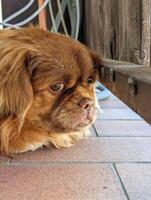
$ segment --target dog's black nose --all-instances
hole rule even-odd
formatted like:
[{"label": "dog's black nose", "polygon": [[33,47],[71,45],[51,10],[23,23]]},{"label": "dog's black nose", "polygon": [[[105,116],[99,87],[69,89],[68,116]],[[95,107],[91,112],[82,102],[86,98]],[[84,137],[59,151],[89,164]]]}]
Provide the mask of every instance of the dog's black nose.
[{"label": "dog's black nose", "polygon": [[81,108],[87,110],[88,111],[92,108],[93,104],[93,103],[92,99],[88,98],[83,98],[80,103],[81,104],[79,104]]}]

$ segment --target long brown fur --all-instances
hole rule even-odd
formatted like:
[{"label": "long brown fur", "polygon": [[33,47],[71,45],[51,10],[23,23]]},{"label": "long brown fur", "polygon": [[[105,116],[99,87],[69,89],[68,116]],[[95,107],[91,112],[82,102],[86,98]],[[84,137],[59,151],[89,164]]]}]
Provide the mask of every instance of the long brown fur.
[{"label": "long brown fur", "polygon": [[[83,138],[87,131],[87,126],[83,127],[79,123],[85,123],[86,117],[86,110],[84,110],[79,106],[79,102],[89,100],[87,101],[93,100],[93,109],[95,109],[94,83],[90,86],[86,85],[87,76],[92,76],[95,83],[95,80],[97,67],[102,63],[98,55],[91,51],[83,45],[65,36],[59,34],[49,33],[38,28],[31,27],[17,30],[5,30],[0,32],[0,142],[1,152],[9,153],[22,152],[30,150],[34,150],[43,145],[47,145],[50,141],[58,148],[71,146],[79,139]],[[57,94],[49,91],[49,86],[55,83],[57,81],[64,82],[67,89],[62,93]],[[93,120],[89,123],[91,124]]]}]

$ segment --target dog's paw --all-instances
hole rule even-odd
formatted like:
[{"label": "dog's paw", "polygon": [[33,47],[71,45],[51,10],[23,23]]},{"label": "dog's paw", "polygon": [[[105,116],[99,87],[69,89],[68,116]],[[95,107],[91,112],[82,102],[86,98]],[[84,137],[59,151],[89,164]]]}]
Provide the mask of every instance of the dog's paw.
[{"label": "dog's paw", "polygon": [[77,132],[73,132],[69,134],[72,139],[76,142],[84,138],[84,137],[88,137],[90,135],[90,131],[87,129]]},{"label": "dog's paw", "polygon": [[62,148],[68,148],[74,145],[75,142],[74,141],[68,134],[52,134],[54,135],[49,138],[49,139],[52,144],[57,148],[59,149]]},{"label": "dog's paw", "polygon": [[50,135],[49,140],[55,147],[59,149],[62,148],[68,148],[72,146],[77,142],[85,137],[89,136],[90,134],[89,130],[87,129],[77,132],[65,133],[67,134],[61,133],[55,133]]}]

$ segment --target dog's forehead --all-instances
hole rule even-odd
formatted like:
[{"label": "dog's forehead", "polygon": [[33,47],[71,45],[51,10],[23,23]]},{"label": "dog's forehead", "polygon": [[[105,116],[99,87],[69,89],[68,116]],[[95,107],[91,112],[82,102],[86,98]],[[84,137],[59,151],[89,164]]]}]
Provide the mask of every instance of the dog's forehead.
[{"label": "dog's forehead", "polygon": [[56,73],[61,72],[57,75],[67,74],[76,76],[87,76],[87,74],[91,74],[91,71],[92,73],[94,69],[93,68],[92,60],[88,51],[79,45],[74,46],[68,44],[64,45],[60,43],[59,42],[58,47],[55,43],[55,46],[51,46],[49,45],[47,49],[47,52],[43,52],[41,56],[43,60],[41,61],[43,62],[42,65],[43,71],[52,72]]},{"label": "dog's forehead", "polygon": [[48,37],[43,40],[40,40],[40,44],[37,47],[40,53],[37,57],[38,66],[35,74],[34,79],[37,83],[44,84],[49,82],[53,83],[54,82],[65,80],[75,83],[79,80],[85,80],[94,73],[94,69],[90,53],[86,47],[80,43],[66,37],[54,34],[50,34],[51,37]]}]

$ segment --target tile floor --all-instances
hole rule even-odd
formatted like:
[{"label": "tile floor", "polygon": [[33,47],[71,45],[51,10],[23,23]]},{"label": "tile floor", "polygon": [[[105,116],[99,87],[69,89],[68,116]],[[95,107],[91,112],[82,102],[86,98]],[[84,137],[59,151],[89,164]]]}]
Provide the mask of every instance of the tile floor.
[{"label": "tile floor", "polygon": [[15,155],[10,158],[2,156],[0,156],[0,200],[151,200],[151,126],[119,100],[113,96],[107,100],[99,102],[103,110],[103,115],[98,114],[97,120],[91,130],[91,137],[79,142],[77,145],[69,149],[58,150],[53,148],[49,149],[46,148],[31,152]]}]

